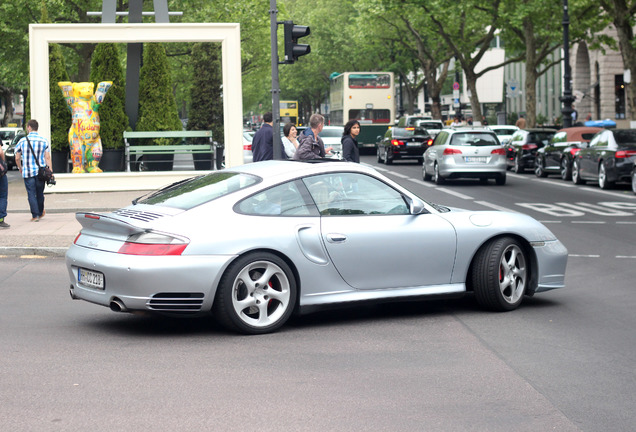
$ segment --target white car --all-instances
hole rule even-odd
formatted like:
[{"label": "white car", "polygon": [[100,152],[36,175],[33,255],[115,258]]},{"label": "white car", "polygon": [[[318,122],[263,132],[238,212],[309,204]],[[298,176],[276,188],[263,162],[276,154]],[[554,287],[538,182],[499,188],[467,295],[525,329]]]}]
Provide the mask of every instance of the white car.
[{"label": "white car", "polygon": [[493,131],[494,131],[502,145],[507,145],[510,141],[514,133],[520,129],[516,126],[510,125],[492,125],[487,127]]},{"label": "white car", "polygon": [[244,163],[249,163],[253,162],[252,142],[255,132],[250,130],[244,130],[243,133],[243,155]]},{"label": "white car", "polygon": [[341,141],[343,134],[344,130],[344,126],[324,126],[322,131],[319,134],[323,141],[326,149],[332,147],[331,155],[327,153],[327,157],[338,159],[342,159],[342,145]]},{"label": "white car", "polygon": [[18,127],[2,127],[0,130],[0,137],[3,151],[7,152],[6,151],[9,145],[18,132],[23,131],[23,129]]},{"label": "white car", "polygon": [[417,126],[426,130],[433,139],[444,127],[444,123],[440,120],[421,120],[417,122]]}]

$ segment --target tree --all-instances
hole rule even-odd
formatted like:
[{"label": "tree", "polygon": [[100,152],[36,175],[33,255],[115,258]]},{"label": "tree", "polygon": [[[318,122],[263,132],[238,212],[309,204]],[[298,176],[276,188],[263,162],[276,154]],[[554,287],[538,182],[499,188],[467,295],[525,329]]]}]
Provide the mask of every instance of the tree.
[{"label": "tree", "polygon": [[[136,127],[136,131],[161,131],[182,130],[182,125],[178,115],[176,103],[172,91],[172,82],[165,49],[161,43],[145,43],[143,54],[143,65],[140,72],[140,84],[139,117]],[[154,144],[163,145],[171,144],[173,140],[165,138],[151,140]]]},{"label": "tree", "polygon": [[58,82],[69,81],[68,74],[66,70],[60,46],[56,44],[51,44],[49,50],[49,78],[51,133],[51,151],[65,151],[69,145],[68,139],[69,129],[72,122],[71,113],[68,106],[58,85]]},{"label": "tree", "polygon": [[215,43],[196,43],[192,50],[192,64],[195,72],[190,96],[191,104],[187,126],[187,130],[212,130],[214,140],[223,145],[224,137],[223,114],[222,79],[220,59],[220,46]]},{"label": "tree", "polygon": [[99,110],[100,120],[100,135],[102,143],[104,149],[119,149],[124,147],[123,133],[129,126],[129,121],[125,111],[125,80],[118,47],[112,43],[99,43],[93,53],[91,65],[90,81],[94,83],[96,89],[98,83],[104,81],[112,81],[113,83],[106,96]]},{"label": "tree", "polygon": [[631,77],[631,82],[626,87],[626,93],[630,114],[631,120],[636,120],[636,87],[633,82],[636,78],[636,43],[634,40],[634,24],[636,20],[636,0],[600,0],[600,4],[616,28],[620,50],[625,68],[630,71]]}]

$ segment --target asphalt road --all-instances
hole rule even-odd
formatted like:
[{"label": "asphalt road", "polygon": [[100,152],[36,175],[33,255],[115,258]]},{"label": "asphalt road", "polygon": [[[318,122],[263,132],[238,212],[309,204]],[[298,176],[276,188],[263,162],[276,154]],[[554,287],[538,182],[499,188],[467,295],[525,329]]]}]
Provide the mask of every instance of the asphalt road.
[{"label": "asphalt road", "polygon": [[[521,308],[511,313],[490,313],[480,310],[472,299],[402,303],[332,311],[296,318],[276,334],[253,337],[238,336],[226,332],[207,319],[178,319],[116,314],[102,307],[69,299],[68,276],[62,259],[1,258],[0,305],[0,430],[22,431],[199,430],[264,431],[302,430],[397,431],[437,430],[442,431],[625,431],[634,429],[636,345],[633,289],[636,259],[635,198],[627,188],[609,193],[592,186],[572,188],[558,179],[538,180],[532,175],[509,175],[507,186],[459,180],[440,187],[421,181],[421,166],[397,163],[383,172],[432,202],[471,209],[500,207],[528,213],[547,224],[567,246],[570,254],[565,289],[544,293],[526,300]],[[364,155],[363,162],[375,165],[374,158]]]}]

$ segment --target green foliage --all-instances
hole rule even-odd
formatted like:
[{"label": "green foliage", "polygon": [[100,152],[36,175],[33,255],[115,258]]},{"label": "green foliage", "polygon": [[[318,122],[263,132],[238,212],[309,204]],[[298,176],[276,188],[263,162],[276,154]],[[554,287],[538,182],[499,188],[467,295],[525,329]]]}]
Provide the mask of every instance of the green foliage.
[{"label": "green foliage", "polygon": [[188,130],[212,130],[214,140],[223,145],[224,134],[221,60],[221,46],[216,43],[198,43],[193,46],[192,53],[192,62],[194,74],[190,97],[191,103],[187,127]]},{"label": "green foliage", "polygon": [[[136,131],[167,131],[182,130],[182,125],[179,118],[175,100],[172,90],[172,82],[165,49],[161,43],[144,43],[143,64],[140,73],[139,117],[136,127]],[[150,139],[147,144],[165,145],[178,144],[178,140],[166,138]]]},{"label": "green foliage", "polygon": [[94,83],[96,89],[98,83],[104,81],[112,81],[113,83],[99,109],[100,123],[100,136],[104,149],[120,149],[124,147],[123,132],[129,128],[129,120],[125,110],[125,80],[123,68],[120,59],[118,47],[111,43],[102,43],[97,45],[92,57],[90,79]]},{"label": "green foliage", "polygon": [[51,126],[51,147],[52,151],[64,151],[69,148],[68,137],[69,130],[72,123],[71,114],[61,91],[57,83],[63,81],[68,81],[69,79],[65,66],[60,46],[56,44],[51,44],[49,48],[49,71]]}]

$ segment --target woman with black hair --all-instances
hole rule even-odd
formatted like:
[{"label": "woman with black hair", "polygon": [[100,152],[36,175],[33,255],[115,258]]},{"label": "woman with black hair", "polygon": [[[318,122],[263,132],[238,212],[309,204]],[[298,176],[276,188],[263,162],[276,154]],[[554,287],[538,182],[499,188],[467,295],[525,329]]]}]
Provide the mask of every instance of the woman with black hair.
[{"label": "woman with black hair", "polygon": [[299,144],[297,138],[297,134],[298,134],[296,126],[292,123],[287,123],[283,128],[283,134],[282,141],[284,148],[286,154],[289,159],[292,159],[297,149]]},{"label": "woman with black hair", "polygon": [[341,140],[342,146],[343,156],[343,160],[351,162],[359,163],[360,161],[358,143],[356,138],[360,133],[360,123],[356,120],[351,120],[344,126],[343,136]]}]

